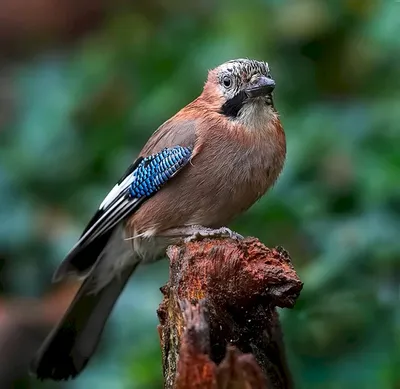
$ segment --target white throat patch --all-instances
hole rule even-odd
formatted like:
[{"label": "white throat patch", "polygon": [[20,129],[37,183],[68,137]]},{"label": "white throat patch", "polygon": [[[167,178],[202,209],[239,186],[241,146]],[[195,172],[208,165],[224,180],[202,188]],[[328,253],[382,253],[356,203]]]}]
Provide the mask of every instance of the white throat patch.
[{"label": "white throat patch", "polygon": [[265,98],[258,98],[256,99],[252,99],[246,102],[240,110],[236,119],[236,120],[242,124],[247,128],[252,130],[260,129],[264,128],[267,123],[276,115],[271,105],[266,105]]}]

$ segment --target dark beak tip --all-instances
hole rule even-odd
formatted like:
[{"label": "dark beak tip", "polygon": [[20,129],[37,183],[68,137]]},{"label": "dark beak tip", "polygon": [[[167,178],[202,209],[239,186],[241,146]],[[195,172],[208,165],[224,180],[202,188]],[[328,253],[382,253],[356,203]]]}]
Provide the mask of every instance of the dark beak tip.
[{"label": "dark beak tip", "polygon": [[265,86],[265,88],[270,88],[271,90],[271,91],[275,89],[276,85],[275,81],[272,79],[267,77],[262,81],[265,81],[260,83],[260,86]]}]

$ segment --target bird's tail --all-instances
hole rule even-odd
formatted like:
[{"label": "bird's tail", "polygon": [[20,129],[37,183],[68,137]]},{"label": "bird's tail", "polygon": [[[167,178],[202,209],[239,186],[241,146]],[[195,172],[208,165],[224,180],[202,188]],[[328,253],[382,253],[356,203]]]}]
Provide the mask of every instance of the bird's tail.
[{"label": "bird's tail", "polygon": [[96,348],[108,318],[120,294],[124,288],[130,276],[138,264],[132,264],[132,266],[123,270],[121,274],[116,275],[110,282],[94,294],[92,281],[96,279],[96,271],[100,270],[96,265],[81,286],[70,306],[61,321],[48,336],[37,353],[30,367],[32,373],[39,379],[65,380],[73,378],[83,370]]}]

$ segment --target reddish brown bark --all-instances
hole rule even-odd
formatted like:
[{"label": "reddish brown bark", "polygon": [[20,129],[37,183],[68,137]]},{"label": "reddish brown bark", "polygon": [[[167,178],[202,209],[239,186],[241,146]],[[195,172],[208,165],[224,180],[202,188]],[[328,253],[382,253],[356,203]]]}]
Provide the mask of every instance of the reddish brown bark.
[{"label": "reddish brown bark", "polygon": [[232,240],[205,240],[184,245],[169,247],[168,254],[170,261],[170,279],[167,285],[162,288],[164,299],[159,308],[158,313],[160,321],[159,331],[163,358],[163,367],[166,389],[181,389],[204,388],[220,389],[224,388],[247,389],[284,389],[293,387],[292,381],[286,362],[276,307],[292,307],[303,285],[297,276],[286,251],[281,248],[268,249],[256,239],[249,238],[239,242]]}]

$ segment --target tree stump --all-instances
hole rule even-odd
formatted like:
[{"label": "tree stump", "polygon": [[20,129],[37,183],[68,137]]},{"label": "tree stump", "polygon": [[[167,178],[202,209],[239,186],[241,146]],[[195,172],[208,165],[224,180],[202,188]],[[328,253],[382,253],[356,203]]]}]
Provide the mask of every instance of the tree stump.
[{"label": "tree stump", "polygon": [[170,260],[170,276],[168,284],[161,288],[164,298],[158,310],[160,324],[158,328],[161,342],[165,389],[192,389],[196,388],[219,389],[231,388],[238,389],[284,389],[293,388],[292,380],[286,361],[278,315],[276,307],[292,308],[302,288],[302,284],[293,268],[288,253],[282,248],[269,249],[253,237],[239,241],[224,239],[207,239],[169,248],[167,254]]}]

